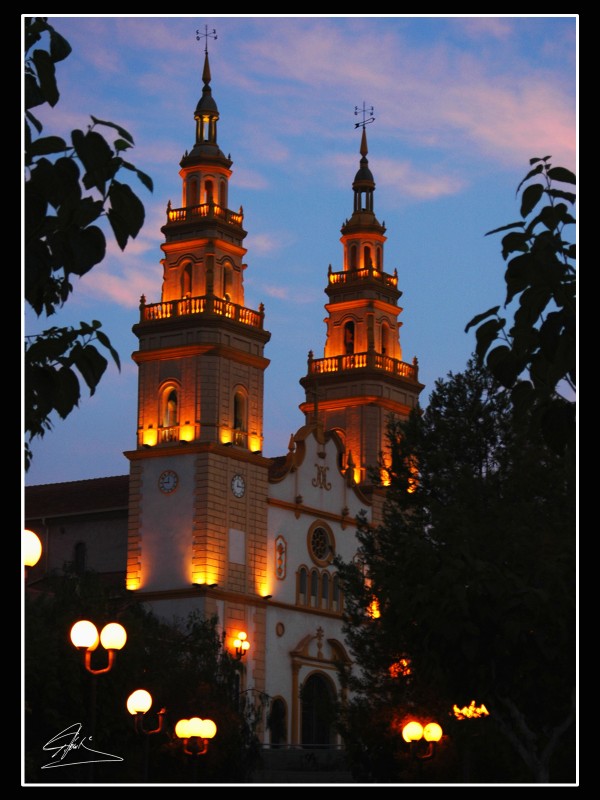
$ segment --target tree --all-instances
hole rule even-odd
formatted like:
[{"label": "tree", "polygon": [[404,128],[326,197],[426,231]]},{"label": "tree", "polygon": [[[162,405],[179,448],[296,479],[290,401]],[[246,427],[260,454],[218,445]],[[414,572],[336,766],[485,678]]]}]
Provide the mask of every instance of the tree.
[{"label": "tree", "polygon": [[[375,528],[360,520],[358,562],[339,565],[346,601],[344,632],[360,671],[347,679],[356,696],[341,721],[347,740],[365,742],[365,729],[353,725],[353,718],[368,719],[369,713],[382,720],[379,746],[386,741],[399,769],[405,766],[399,732],[404,717],[422,710],[448,730],[454,747],[477,728],[495,743],[478,765],[479,777],[500,783],[511,779],[534,781],[561,780],[572,768],[570,745],[574,729],[575,655],[575,471],[538,436],[533,436],[525,419],[513,418],[510,394],[473,358],[464,372],[436,382],[426,411],[413,413],[407,422],[392,422],[389,431],[392,459],[382,525]],[[485,721],[457,721],[452,715],[453,706],[469,706],[473,698],[491,712]]]},{"label": "tree", "polygon": [[[67,58],[72,51],[68,42],[42,16],[24,19],[25,51],[24,84],[25,126],[25,159],[24,294],[26,301],[38,316],[52,317],[64,304],[73,290],[72,276],[83,276],[104,259],[106,248],[105,234],[97,223],[106,218],[120,248],[124,250],[130,238],[135,238],[143,225],[145,212],[141,201],[120,177],[130,171],[152,192],[152,180],[123,157],[134,144],[132,136],[120,126],[92,117],[87,130],[72,130],[70,145],[59,136],[42,135],[43,126],[31,110],[46,104],[54,109],[59,99],[55,65]],[[39,334],[26,336],[24,359],[24,427],[28,440],[25,444],[25,465],[28,470],[32,458],[31,441],[52,428],[52,414],[65,419],[80,402],[80,378],[93,395],[108,363],[96,345],[106,349],[120,369],[119,357],[97,320],[81,322],[79,328],[53,326]],[[112,146],[99,131],[101,127],[117,132]]]},{"label": "tree", "polygon": [[512,326],[506,330],[507,320],[499,314],[500,306],[495,306],[476,316],[466,326],[466,332],[476,325],[477,355],[488,367],[500,383],[511,390],[513,403],[518,412],[536,411],[531,420],[540,426],[549,445],[562,452],[573,445],[575,429],[576,353],[576,247],[566,235],[576,223],[574,215],[575,193],[564,189],[576,185],[576,175],[563,167],[551,165],[550,156],[529,159],[532,168],[518,186],[517,195],[522,189],[520,211],[522,219],[491,231],[487,235],[508,231],[502,239],[502,257],[508,262],[505,277],[507,290],[504,307],[519,299]]}]

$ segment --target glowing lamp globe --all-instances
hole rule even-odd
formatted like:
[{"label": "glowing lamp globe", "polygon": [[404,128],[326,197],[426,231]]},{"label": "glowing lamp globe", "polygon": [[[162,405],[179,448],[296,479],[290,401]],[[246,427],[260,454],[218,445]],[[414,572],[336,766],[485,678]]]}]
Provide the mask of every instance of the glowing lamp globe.
[{"label": "glowing lamp globe", "polygon": [[129,697],[127,701],[127,709],[131,715],[135,715],[139,713],[145,714],[150,708],[152,704],[152,698],[149,692],[142,689],[140,689],[133,692]]},{"label": "glowing lamp globe", "polygon": [[213,739],[217,731],[217,727],[213,720],[205,719],[201,720],[200,731],[201,731],[199,735],[204,739]]},{"label": "glowing lamp globe", "polygon": [[430,722],[424,727],[423,731],[423,735],[426,741],[431,742],[437,742],[441,739],[442,735],[442,729],[440,725],[434,722]]},{"label": "glowing lamp globe", "polygon": [[108,623],[102,630],[100,636],[100,640],[103,647],[108,650],[119,650],[123,648],[126,642],[127,636],[126,632],[123,626],[118,623]]},{"label": "glowing lamp globe", "polygon": [[42,547],[41,542],[36,533],[27,529],[24,532],[24,560],[25,566],[30,567],[35,566],[41,557]]},{"label": "glowing lamp globe", "polygon": [[404,726],[402,730],[402,735],[404,740],[409,743],[413,741],[417,741],[421,739],[423,735],[423,729],[420,723],[416,721],[411,721]]},{"label": "glowing lamp globe", "polygon": [[175,733],[178,738],[185,739],[189,739],[191,735],[189,731],[190,731],[190,720],[186,719],[182,719],[177,722],[175,729]]},{"label": "glowing lamp globe", "polygon": [[96,626],[91,622],[87,620],[81,620],[74,624],[71,629],[70,636],[71,640],[75,647],[82,649],[95,650],[99,643],[99,636]]}]

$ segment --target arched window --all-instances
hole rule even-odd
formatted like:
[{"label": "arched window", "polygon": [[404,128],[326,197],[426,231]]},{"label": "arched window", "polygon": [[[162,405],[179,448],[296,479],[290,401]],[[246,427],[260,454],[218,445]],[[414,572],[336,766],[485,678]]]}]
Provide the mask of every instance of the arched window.
[{"label": "arched window", "polygon": [[186,183],[186,196],[185,203],[187,207],[197,206],[199,203],[199,182],[197,176],[191,176]]},{"label": "arched window", "polygon": [[307,598],[307,577],[308,575],[306,567],[301,567],[299,571],[298,578],[298,605],[305,605]]},{"label": "arched window", "polygon": [[179,438],[179,432],[178,428],[179,422],[178,392],[176,386],[170,384],[163,389],[161,397],[160,412],[160,432],[161,442],[177,441]]},{"label": "arched window", "polygon": [[382,267],[382,251],[381,246],[377,246],[376,251],[376,266],[379,271]]},{"label": "arched window", "polygon": [[230,264],[225,264],[223,267],[223,297],[227,302],[231,302],[231,296],[233,281],[233,272],[232,268]]},{"label": "arched window", "polygon": [[327,609],[329,605],[329,581],[330,583],[329,573],[325,571],[322,575],[321,598],[321,604],[323,608]]},{"label": "arched window", "polygon": [[372,262],[371,249],[367,244],[364,248],[364,268],[370,268],[373,266]]},{"label": "arched window", "polygon": [[317,570],[313,569],[310,576],[310,606],[315,608],[318,604],[319,584],[319,574]]},{"label": "arched window", "polygon": [[219,184],[219,204],[223,209],[227,208],[227,184],[226,180],[222,179]]},{"label": "arched window", "polygon": [[246,446],[247,442],[247,399],[246,394],[243,390],[239,389],[234,393],[233,414],[234,444],[241,446]]},{"label": "arched window", "polygon": [[339,585],[339,580],[337,574],[333,576],[332,583],[332,610],[337,611],[341,611],[341,599]]},{"label": "arched window", "polygon": [[381,326],[381,351],[383,355],[388,355],[389,339],[389,329],[388,325],[384,322]]},{"label": "arched window", "polygon": [[344,346],[346,355],[353,354],[354,352],[354,322],[348,321],[344,326]]},{"label": "arched window", "polygon": [[181,294],[184,299],[187,296],[191,296],[192,284],[192,271],[191,264],[188,262],[182,270],[181,275]]},{"label": "arched window", "polygon": [[349,252],[350,257],[349,262],[350,269],[356,269],[357,265],[357,248],[356,244],[351,244]]},{"label": "arched window", "polygon": [[210,204],[214,202],[213,195],[213,183],[210,179],[205,182],[205,202]]},{"label": "arched window", "polygon": [[272,747],[276,747],[284,745],[287,741],[287,711],[285,702],[280,698],[275,698],[272,702],[269,714],[267,720],[267,726],[270,731],[270,743]]}]

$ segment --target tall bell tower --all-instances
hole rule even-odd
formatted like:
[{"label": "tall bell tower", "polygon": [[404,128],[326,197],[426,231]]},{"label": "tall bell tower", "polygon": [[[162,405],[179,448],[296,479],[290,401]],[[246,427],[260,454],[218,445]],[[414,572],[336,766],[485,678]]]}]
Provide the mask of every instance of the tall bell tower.
[{"label": "tall bell tower", "polygon": [[[195,142],[180,160],[181,202],[174,208],[169,200],[163,232],[163,276],[160,302],[150,302],[142,295],[138,321],[132,328],[140,343],[132,357],[138,368],[137,449],[125,453],[130,462],[130,494],[127,587],[161,607],[165,615],[182,615],[195,606],[207,615],[217,614],[229,637],[244,629],[254,643],[250,660],[260,672],[266,564],[268,471],[269,460],[262,457],[264,372],[269,363],[263,352],[271,334],[264,329],[264,308],[250,309],[244,303],[245,237],[243,211],[228,208],[232,160],[221,151],[217,139],[218,107],[212,95],[208,49],[205,45],[202,94],[195,109]],[[214,35],[206,31],[197,40]]]},{"label": "tall bell tower", "polygon": [[323,358],[314,358],[313,350],[309,352],[307,374],[299,380],[306,393],[306,400],[300,407],[308,422],[318,420],[326,430],[335,429],[345,442],[345,468],[353,471],[356,483],[363,485],[369,482],[368,469],[377,467],[387,450],[387,424],[390,416],[404,418],[417,406],[419,394],[424,387],[418,380],[418,364],[416,358],[409,364],[402,360],[399,316],[402,309],[397,303],[402,294],[398,287],[398,273],[388,274],[384,269],[385,226],[378,221],[374,212],[375,182],[369,166],[366,126],[375,119],[364,105],[354,113],[362,113],[363,120],[354,126],[361,130],[360,165],[353,182],[353,212],[341,227],[343,255],[342,270],[335,271],[329,266],[326,293],[330,301],[325,305],[327,332]]}]

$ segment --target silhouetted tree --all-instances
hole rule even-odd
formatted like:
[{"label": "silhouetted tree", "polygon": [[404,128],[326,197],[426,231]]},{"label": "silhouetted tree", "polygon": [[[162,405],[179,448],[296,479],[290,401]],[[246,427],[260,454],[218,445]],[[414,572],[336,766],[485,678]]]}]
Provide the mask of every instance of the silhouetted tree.
[{"label": "silhouetted tree", "polygon": [[559,452],[575,446],[575,415],[577,322],[576,311],[576,247],[569,234],[575,227],[575,193],[569,189],[576,185],[576,177],[570,170],[550,164],[550,156],[529,159],[532,168],[518,186],[517,195],[522,189],[520,211],[523,220],[497,228],[485,235],[508,231],[502,239],[502,256],[507,262],[505,308],[518,298],[519,302],[509,329],[498,305],[473,318],[466,327],[466,331],[476,325],[477,355],[501,384],[510,389],[515,411],[528,416],[530,423],[540,428],[548,444]]},{"label": "silhouetted tree", "polygon": [[[73,289],[72,276],[82,277],[105,258],[106,236],[98,224],[105,216],[121,250],[140,232],[145,218],[144,206],[121,175],[131,172],[152,192],[152,180],[125,159],[124,155],[134,144],[132,136],[120,126],[93,117],[86,131],[72,130],[70,143],[55,135],[42,135],[43,126],[31,110],[47,104],[54,109],[59,99],[55,65],[68,57],[72,51],[70,44],[42,17],[26,17],[24,21],[24,61],[25,151],[24,297],[37,316],[51,317],[64,305]],[[52,415],[65,419],[79,403],[81,378],[93,395],[108,363],[95,345],[104,346],[120,369],[119,357],[97,320],[80,323],[80,328],[54,326],[40,333],[26,335],[24,356],[25,412],[25,465],[28,470],[32,458],[31,441],[52,428]],[[102,127],[111,129],[116,135],[111,145],[99,131]]]},{"label": "silhouetted tree", "polygon": [[[375,528],[360,520],[358,559],[340,566],[346,599],[345,634],[360,671],[347,679],[357,696],[341,720],[347,741],[367,744],[369,712],[378,720],[378,733],[369,746],[387,746],[400,768],[406,763],[399,734],[405,717],[422,712],[448,730],[454,745],[475,731],[497,734],[493,753],[488,752],[487,778],[493,781],[525,780],[542,782],[572,780],[575,701],[576,612],[575,467],[553,451],[519,419],[514,419],[509,392],[498,385],[487,370],[470,361],[465,372],[437,381],[427,409],[389,426],[392,461],[386,466],[389,482],[383,525]],[[452,706],[468,706],[473,699],[491,713],[484,721],[455,721]]]}]

